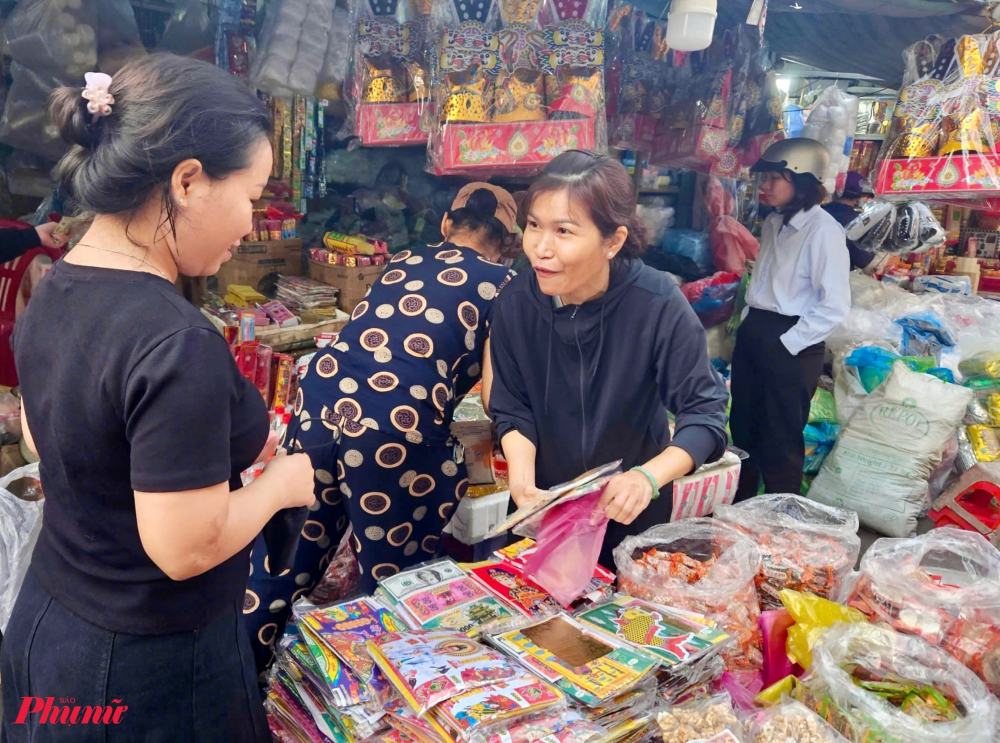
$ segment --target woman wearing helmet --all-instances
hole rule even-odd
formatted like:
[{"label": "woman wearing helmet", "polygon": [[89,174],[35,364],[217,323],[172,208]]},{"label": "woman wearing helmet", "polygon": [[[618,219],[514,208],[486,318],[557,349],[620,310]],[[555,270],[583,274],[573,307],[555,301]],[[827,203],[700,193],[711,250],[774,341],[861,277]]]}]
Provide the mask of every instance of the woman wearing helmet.
[{"label": "woman wearing helmet", "polygon": [[850,307],[849,259],[843,227],[820,206],[826,194],[822,184],[829,166],[828,150],[816,140],[795,138],[773,144],[750,170],[763,174],[760,192],[761,202],[776,209],[763,224],[760,249],[747,293],[748,311],[739,329],[732,365],[731,430],[734,444],[750,453],[744,464],[736,500],[743,501],[757,494],[761,475],[768,493],[799,493],[804,463],[803,430],[824,363],[825,339],[845,317]]}]

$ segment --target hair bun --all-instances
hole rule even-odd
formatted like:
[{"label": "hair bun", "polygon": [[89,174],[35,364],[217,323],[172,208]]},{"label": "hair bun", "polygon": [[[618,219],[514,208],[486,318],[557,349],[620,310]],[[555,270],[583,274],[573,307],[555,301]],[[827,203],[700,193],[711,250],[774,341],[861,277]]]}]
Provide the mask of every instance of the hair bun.
[{"label": "hair bun", "polygon": [[87,109],[87,101],[82,97],[83,88],[62,87],[56,89],[50,97],[49,108],[51,119],[59,129],[61,136],[67,143],[93,149],[99,142],[103,128],[104,117],[94,118]]},{"label": "hair bun", "polygon": [[470,195],[464,208],[470,212],[480,221],[484,222],[495,216],[497,211],[498,203],[497,197],[491,190],[484,188],[479,188]]}]

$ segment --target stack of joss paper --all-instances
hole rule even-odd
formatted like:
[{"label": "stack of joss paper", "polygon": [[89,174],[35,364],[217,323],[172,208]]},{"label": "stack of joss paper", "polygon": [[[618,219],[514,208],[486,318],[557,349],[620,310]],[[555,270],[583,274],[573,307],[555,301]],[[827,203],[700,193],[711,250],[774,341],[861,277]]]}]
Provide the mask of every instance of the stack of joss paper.
[{"label": "stack of joss paper", "polygon": [[402,698],[387,706],[387,720],[394,730],[422,743],[484,743],[523,722],[565,712],[566,696],[557,689],[496,652],[463,634],[444,630],[413,630],[386,634],[367,643],[368,652]]},{"label": "stack of joss paper", "polygon": [[468,575],[451,559],[444,559],[425,564],[382,580],[377,591],[379,597],[392,607],[413,629],[440,629],[463,633],[475,639],[484,631],[501,628],[516,622],[522,614],[504,601],[492,594]]},{"label": "stack of joss paper", "polygon": [[290,625],[280,643],[276,662],[272,670],[267,705],[272,731],[280,740],[328,743],[353,743],[371,738],[387,728],[384,705],[396,697],[395,689],[374,663],[366,648],[365,642],[391,632],[406,630],[407,626],[391,611],[376,599],[365,598],[307,612]]},{"label": "stack of joss paper", "polygon": [[657,687],[658,694],[670,702],[708,684],[723,674],[724,666],[720,656],[733,645],[733,639],[715,623],[701,615],[679,609],[662,606],[624,595],[616,595],[608,600],[578,613],[577,618],[583,625],[627,643],[634,648],[654,656],[660,663]]},{"label": "stack of joss paper", "polygon": [[495,647],[561,691],[584,718],[605,728],[610,734],[606,740],[630,743],[643,739],[651,721],[649,713],[655,698],[656,677],[659,661],[652,655],[637,649],[609,634],[605,634],[564,613],[559,613],[520,629],[489,636],[488,640]]}]

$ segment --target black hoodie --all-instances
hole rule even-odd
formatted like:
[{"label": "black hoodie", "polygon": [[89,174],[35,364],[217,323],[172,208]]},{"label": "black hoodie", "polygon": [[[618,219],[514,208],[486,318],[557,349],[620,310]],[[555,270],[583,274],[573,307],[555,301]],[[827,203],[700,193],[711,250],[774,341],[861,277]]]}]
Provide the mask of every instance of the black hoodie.
[{"label": "black hoodie", "polygon": [[[727,390],[709,362],[704,330],[683,294],[668,276],[636,260],[615,260],[607,294],[586,304],[555,309],[552,298],[542,293],[533,270],[515,277],[495,301],[491,329],[491,355],[495,375],[489,404],[500,438],[515,429],[536,445],[536,486],[545,489],[572,479],[592,468],[621,458],[625,471],[657,456],[671,441],[666,410],[675,414],[676,428],[673,444],[689,453],[697,466],[720,458],[726,447]],[[672,488],[668,485],[631,526],[610,523],[600,562],[613,570],[612,550],[623,537],[671,520]]]}]

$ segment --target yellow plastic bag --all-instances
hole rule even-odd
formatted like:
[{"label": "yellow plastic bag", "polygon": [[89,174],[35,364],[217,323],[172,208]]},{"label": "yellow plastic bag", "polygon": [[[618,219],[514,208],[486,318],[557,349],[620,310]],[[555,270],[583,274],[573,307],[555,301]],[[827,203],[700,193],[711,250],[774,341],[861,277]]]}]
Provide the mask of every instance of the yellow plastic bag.
[{"label": "yellow plastic bag", "polygon": [[797,685],[798,681],[795,676],[790,675],[786,677],[760,692],[755,698],[755,703],[760,706],[767,707],[775,706],[781,703],[783,697],[791,697]]},{"label": "yellow plastic bag", "polygon": [[818,640],[830,627],[840,622],[855,623],[867,621],[865,615],[855,609],[838,604],[811,594],[786,589],[779,592],[779,598],[796,623],[789,628],[786,648],[789,659],[803,668],[809,668],[812,663],[812,650]]}]

